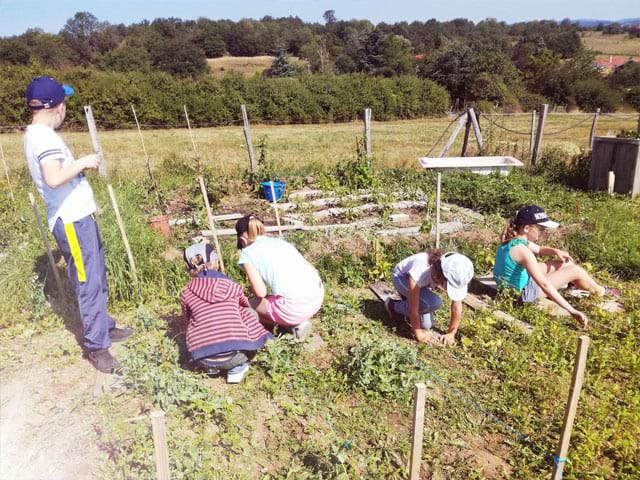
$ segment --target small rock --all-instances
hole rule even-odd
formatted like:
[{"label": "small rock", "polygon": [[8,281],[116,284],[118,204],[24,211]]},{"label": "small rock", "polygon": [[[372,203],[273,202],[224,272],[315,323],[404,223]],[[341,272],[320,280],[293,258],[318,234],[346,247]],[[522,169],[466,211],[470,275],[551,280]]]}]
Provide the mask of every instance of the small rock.
[{"label": "small rock", "polygon": [[320,335],[315,335],[310,338],[310,340],[305,344],[304,349],[307,351],[313,353],[318,351],[323,348],[326,344]]}]

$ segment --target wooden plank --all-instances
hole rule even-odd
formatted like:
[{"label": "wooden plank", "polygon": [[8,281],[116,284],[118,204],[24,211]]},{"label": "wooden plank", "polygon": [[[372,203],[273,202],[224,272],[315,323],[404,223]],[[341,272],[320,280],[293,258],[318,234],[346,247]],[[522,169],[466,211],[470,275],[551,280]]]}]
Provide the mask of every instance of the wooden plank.
[{"label": "wooden plank", "polygon": [[170,480],[169,460],[166,433],[166,426],[165,413],[161,410],[151,411],[150,416],[152,424],[153,439],[154,443],[157,477],[158,480]]},{"label": "wooden plank", "polygon": [[595,137],[591,157],[588,185],[588,190],[606,190],[608,182],[608,172],[612,170],[614,154],[617,146],[615,142],[611,142],[605,138]]},{"label": "wooden plank", "polygon": [[[420,225],[415,226],[390,229],[377,230],[375,233],[379,236],[408,235],[415,235],[422,234]],[[463,222],[457,221],[447,222],[440,225],[440,234],[450,234],[462,230],[464,226]],[[434,225],[428,235],[435,235],[435,227]]]},{"label": "wooden plank", "polygon": [[473,108],[470,108],[468,112],[469,116],[471,120],[479,150],[481,156],[484,152],[484,145],[483,138],[478,121],[476,114]]},{"label": "wooden plank", "polygon": [[247,113],[246,106],[242,103],[241,109],[243,120],[243,129],[249,157],[251,173],[255,173],[257,167],[253,148],[251,134],[250,126]]},{"label": "wooden plank", "polygon": [[423,437],[424,431],[424,417],[426,394],[426,385],[422,382],[415,385],[413,417],[412,438],[411,456],[410,461],[409,476],[410,480],[420,480],[420,475]]},{"label": "wooden plank", "polygon": [[378,299],[384,303],[388,298],[399,300],[400,297],[395,290],[389,286],[384,282],[376,282],[369,285],[369,289],[375,294]]},{"label": "wooden plank", "polygon": [[587,335],[579,336],[574,366],[573,374],[561,432],[560,439],[556,452],[552,477],[555,480],[561,480],[568,450],[574,421],[576,416],[577,406],[583,382],[590,339]]},{"label": "wooden plank", "polygon": [[440,213],[441,201],[441,172],[438,171],[437,175],[436,198],[436,213],[435,236],[435,248],[439,250],[440,244],[440,217],[441,217]]},{"label": "wooden plank", "polygon": [[85,105],[84,108],[94,153],[98,155],[100,160],[98,170],[100,177],[105,178],[107,176],[105,159],[101,145],[99,141],[97,130],[91,106],[89,105]]},{"label": "wooden plank", "polygon": [[467,305],[475,310],[489,310],[494,317],[504,322],[512,325],[525,335],[530,335],[533,331],[533,326],[515,318],[508,314],[499,310],[493,309],[486,303],[481,300],[472,293],[468,293],[463,301]]},{"label": "wooden plank", "polygon": [[461,116],[452,134],[440,152],[439,151],[438,157],[444,157],[455,141],[460,131],[467,120],[468,114],[465,113],[463,116]]},{"label": "wooden plank", "polygon": [[534,148],[531,160],[531,164],[535,165],[537,161],[541,151],[542,142],[545,123],[547,117],[548,111],[548,104],[543,104],[538,122],[537,129],[536,137],[535,141]]},{"label": "wooden plank", "polygon": [[371,109],[367,107],[364,111],[364,131],[365,149],[367,158],[370,158],[372,154],[371,141]]},{"label": "wooden plank", "polygon": [[631,193],[634,197],[638,192],[638,184],[640,181],[640,145],[635,142],[618,143],[613,160],[613,170],[615,174],[615,178],[614,191],[618,193],[627,194]]},{"label": "wooden plank", "polygon": [[55,280],[60,298],[60,300],[63,300],[65,296],[64,288],[55,262],[52,253],[51,247],[45,230],[42,221],[38,207],[33,194],[29,191],[28,195],[34,214],[41,237],[46,248],[48,258],[50,266],[54,275]]}]

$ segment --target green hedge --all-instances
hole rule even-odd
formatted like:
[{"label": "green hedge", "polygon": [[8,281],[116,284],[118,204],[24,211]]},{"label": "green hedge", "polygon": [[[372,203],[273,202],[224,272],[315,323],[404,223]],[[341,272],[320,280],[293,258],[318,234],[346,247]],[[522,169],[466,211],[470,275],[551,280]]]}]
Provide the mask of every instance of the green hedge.
[{"label": "green hedge", "polygon": [[363,108],[372,108],[376,119],[383,120],[420,117],[443,114],[448,107],[449,97],[445,89],[431,81],[410,76],[382,78],[357,74],[334,76],[305,75],[295,78],[267,78],[260,76],[247,77],[231,74],[221,79],[204,76],[193,79],[179,79],[163,73],[125,73],[105,72],[89,69],[73,69],[60,72],[45,71],[34,66],[2,66],[0,70],[0,100],[4,106],[0,113],[0,125],[9,127],[28,124],[29,117],[24,105],[24,92],[30,79],[45,73],[73,86],[76,92],[69,100],[66,124],[82,126],[85,122],[82,105],[91,105],[97,122],[104,128],[131,128],[133,121],[130,104],[134,105],[141,123],[157,127],[166,127],[185,124],[183,105],[187,106],[192,124],[215,125],[241,121],[240,104],[246,104],[251,121],[270,123],[310,123],[348,121],[361,118]]}]

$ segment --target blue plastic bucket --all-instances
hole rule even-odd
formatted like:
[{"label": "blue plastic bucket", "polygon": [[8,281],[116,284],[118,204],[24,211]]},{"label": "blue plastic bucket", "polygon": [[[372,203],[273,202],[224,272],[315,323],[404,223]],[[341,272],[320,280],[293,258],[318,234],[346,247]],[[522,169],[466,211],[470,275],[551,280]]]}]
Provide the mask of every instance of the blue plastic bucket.
[{"label": "blue plastic bucket", "polygon": [[270,202],[274,201],[272,194],[271,184],[273,184],[273,191],[275,194],[275,201],[280,200],[285,190],[286,182],[274,181],[265,181],[261,183],[263,191],[263,195],[266,200]]}]

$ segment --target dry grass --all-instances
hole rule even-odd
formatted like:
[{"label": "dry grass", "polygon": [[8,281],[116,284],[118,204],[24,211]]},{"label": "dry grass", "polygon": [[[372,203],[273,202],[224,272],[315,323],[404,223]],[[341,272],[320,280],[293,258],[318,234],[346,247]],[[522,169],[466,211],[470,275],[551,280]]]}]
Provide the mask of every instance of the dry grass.
[{"label": "dry grass", "polygon": [[[211,74],[216,77],[221,77],[230,72],[235,72],[247,76],[251,76],[257,73],[260,73],[270,67],[275,57],[271,56],[239,57],[225,56],[224,57],[209,59],[207,60]],[[299,64],[305,64],[296,57],[290,57],[291,62]]]},{"label": "dry grass", "polygon": [[633,38],[625,34],[605,35],[601,32],[587,31],[581,34],[583,43],[587,48],[596,52],[608,55],[623,55],[636,56],[640,55],[640,38]]},{"label": "dry grass", "polygon": [[[323,165],[331,165],[340,160],[354,155],[356,138],[363,136],[363,124],[359,122],[348,123],[313,125],[252,125],[254,152],[258,155],[257,143],[261,137],[266,137],[269,157],[283,170],[298,169],[303,165],[313,162]],[[417,157],[425,156],[452,119],[447,116],[417,120],[372,123],[372,149],[377,162],[383,166],[417,168]],[[248,167],[248,160],[242,126],[193,129],[195,143],[204,162],[216,165],[225,173]],[[140,173],[144,166],[144,157],[137,131],[133,130],[98,132],[109,169],[127,170],[133,173]],[[146,146],[153,166],[157,167],[166,158],[193,158],[193,150],[187,129],[143,130]],[[579,126],[558,135],[553,134],[586,118],[586,114],[550,114],[545,127],[544,145],[561,145],[573,149],[587,147],[591,125],[590,118]],[[529,149],[529,135],[515,135],[495,127],[491,128],[489,121],[485,118],[481,123],[484,135],[493,151],[522,158],[527,156]],[[10,170],[24,166],[21,133],[2,134],[0,138]],[[638,117],[614,118],[601,116],[598,124],[597,135],[611,134],[621,129],[636,129]],[[90,136],[85,132],[63,132],[62,135],[73,152],[78,156],[91,152]],[[531,117],[527,114],[495,118],[496,122],[512,130],[529,132]],[[461,152],[462,132],[448,154],[453,157]],[[433,151],[432,156],[436,156],[453,129],[453,126]],[[468,155],[474,155],[477,150],[475,142],[471,140]]]}]

